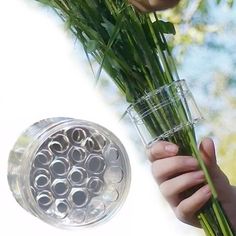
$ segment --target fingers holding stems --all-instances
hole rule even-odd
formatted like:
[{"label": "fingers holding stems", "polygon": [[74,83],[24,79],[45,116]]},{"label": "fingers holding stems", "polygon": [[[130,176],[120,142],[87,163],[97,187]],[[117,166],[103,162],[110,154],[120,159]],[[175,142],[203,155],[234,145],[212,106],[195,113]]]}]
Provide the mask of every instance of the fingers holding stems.
[{"label": "fingers holding stems", "polygon": [[197,227],[201,227],[196,217],[196,213],[204,206],[211,197],[211,191],[209,185],[205,185],[199,189],[195,192],[189,197],[184,199],[175,207],[173,207],[174,212],[177,218],[181,221],[185,223],[190,224]]},{"label": "fingers holding stems", "polygon": [[174,177],[179,174],[192,171],[198,170],[198,164],[197,160],[192,157],[186,156],[173,156],[173,157],[160,160],[157,160],[152,163],[152,172],[154,177],[158,184],[160,184],[165,181]]},{"label": "fingers holding stems", "polygon": [[174,144],[164,141],[160,141],[155,143],[148,151],[150,161],[152,162],[152,172],[154,177],[156,181],[159,185],[161,193],[166,199],[172,208],[177,218],[183,222],[196,226],[200,226],[196,218],[196,214],[211,197],[211,192],[209,187],[206,183],[205,177],[203,171],[199,169],[198,161],[194,158],[190,156],[184,156],[178,155],[178,146]]}]

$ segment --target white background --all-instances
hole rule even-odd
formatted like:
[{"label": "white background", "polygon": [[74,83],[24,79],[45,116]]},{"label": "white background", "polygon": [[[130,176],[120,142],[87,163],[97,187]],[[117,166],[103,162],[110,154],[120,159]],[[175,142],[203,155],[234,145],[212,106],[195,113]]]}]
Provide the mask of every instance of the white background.
[{"label": "white background", "polygon": [[[176,220],[171,210],[163,200],[156,185],[151,176],[148,162],[138,155],[133,143],[127,137],[125,130],[117,121],[118,119],[107,106],[106,103],[94,88],[91,82],[92,75],[82,59],[82,52],[75,48],[73,40],[67,34],[60,23],[44,8],[39,7],[35,2],[20,0],[1,1],[0,10],[0,129],[1,133],[0,140],[1,153],[0,158],[0,201],[1,205],[0,222],[0,234],[30,236],[49,235],[66,236],[78,235],[82,236],[99,235],[152,235],[179,236],[188,235],[193,236],[202,235],[201,231],[195,230],[191,227],[183,224]],[[30,125],[38,120],[58,116],[65,116],[89,120],[104,126],[112,131],[121,139],[127,150],[130,158],[132,170],[132,182],[130,192],[126,202],[119,212],[109,221],[100,225],[90,228],[68,231],[55,228],[36,218],[19,206],[10,192],[7,181],[7,161],[9,152],[20,133]]]}]

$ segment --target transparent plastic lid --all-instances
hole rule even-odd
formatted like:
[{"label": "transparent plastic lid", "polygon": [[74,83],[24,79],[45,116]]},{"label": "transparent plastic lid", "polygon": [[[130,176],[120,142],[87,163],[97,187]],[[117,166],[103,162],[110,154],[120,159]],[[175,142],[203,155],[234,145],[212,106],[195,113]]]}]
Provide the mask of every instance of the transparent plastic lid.
[{"label": "transparent plastic lid", "polygon": [[24,134],[19,137],[9,157],[9,164],[8,177],[10,186],[17,201],[26,209],[35,215],[48,223],[61,227],[75,227],[93,224],[101,221],[111,216],[122,204],[128,193],[130,182],[130,166],[127,154],[122,144],[115,135],[100,125],[85,121],[66,118],[55,118],[41,121],[28,128]]}]

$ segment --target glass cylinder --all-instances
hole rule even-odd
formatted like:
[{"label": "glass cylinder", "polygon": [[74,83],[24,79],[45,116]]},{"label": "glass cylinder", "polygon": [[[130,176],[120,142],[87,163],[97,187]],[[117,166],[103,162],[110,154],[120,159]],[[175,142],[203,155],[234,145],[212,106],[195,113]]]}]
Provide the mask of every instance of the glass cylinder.
[{"label": "glass cylinder", "polygon": [[185,128],[189,127],[191,128],[192,126],[203,118],[198,108],[190,90],[189,90],[185,80],[179,80],[167,85],[165,85],[160,88],[149,93],[142,97],[134,104],[130,105],[127,111],[139,134],[144,145],[149,146],[154,142],[158,140],[164,140],[174,136],[175,133]]},{"label": "glass cylinder", "polygon": [[127,154],[120,140],[111,132],[105,128],[97,124],[91,122],[69,118],[63,118],[59,117],[42,120],[32,125],[19,137],[12,150],[9,157],[8,174],[8,178],[9,184],[14,196],[20,205],[28,211],[50,224],[64,228],[90,225],[104,220],[108,218],[119,209],[127,196],[130,184],[130,166]]}]

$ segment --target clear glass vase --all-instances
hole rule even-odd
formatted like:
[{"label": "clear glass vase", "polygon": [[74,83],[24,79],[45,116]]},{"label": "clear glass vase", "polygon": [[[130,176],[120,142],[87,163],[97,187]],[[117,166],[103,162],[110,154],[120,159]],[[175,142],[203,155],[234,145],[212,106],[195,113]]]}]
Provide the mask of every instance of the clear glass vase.
[{"label": "clear glass vase", "polygon": [[130,166],[127,154],[120,140],[111,132],[105,128],[97,124],[91,122],[69,118],[63,118],[59,117],[42,120],[29,127],[17,140],[9,156],[8,175],[8,179],[10,187],[15,198],[22,207],[34,215],[40,218],[44,221],[55,226],[66,228],[84,226],[100,222],[108,218],[119,209],[127,196],[130,184]]},{"label": "clear glass vase", "polygon": [[155,141],[163,140],[175,143],[179,146],[179,154],[182,155],[194,156],[198,160],[200,168],[204,171],[206,181],[211,188],[212,196],[208,203],[201,210],[198,215],[198,218],[206,234],[212,236],[230,236],[234,235],[226,216],[217,198],[217,194],[213,183],[206,167],[202,159],[198,149],[194,129],[194,125],[202,119],[202,116],[198,108],[190,90],[184,80],[179,80],[173,82],[147,94],[128,107],[127,111],[140,136],[145,147],[149,148]]}]

